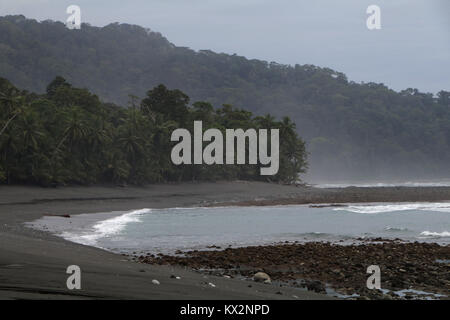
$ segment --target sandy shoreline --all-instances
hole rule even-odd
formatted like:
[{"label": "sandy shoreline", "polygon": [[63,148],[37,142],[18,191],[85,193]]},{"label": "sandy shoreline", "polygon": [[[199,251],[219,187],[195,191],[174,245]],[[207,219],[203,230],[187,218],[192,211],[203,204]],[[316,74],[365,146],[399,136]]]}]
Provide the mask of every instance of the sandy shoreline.
[{"label": "sandy shoreline", "polygon": [[[218,183],[199,183],[149,186],[145,188],[129,187],[70,187],[50,189],[16,186],[0,186],[0,299],[47,299],[51,298],[88,299],[96,298],[131,299],[293,299],[295,295],[300,299],[320,299],[329,297],[309,292],[300,292],[294,288],[278,287],[254,283],[250,289],[247,282],[238,280],[212,276],[205,279],[203,275],[177,267],[144,265],[129,261],[122,256],[68,242],[49,234],[24,227],[23,223],[35,220],[46,214],[72,214],[123,211],[145,208],[159,208],[242,204],[257,205],[396,201],[439,201],[450,200],[450,187],[416,188],[371,188],[319,189],[251,182],[222,182]],[[66,287],[66,267],[74,264],[82,267],[82,291],[69,291]],[[159,280],[160,285],[151,284],[153,279]],[[180,280],[171,278],[172,275],[180,276]],[[215,283],[216,287],[208,286],[209,282]]]}]

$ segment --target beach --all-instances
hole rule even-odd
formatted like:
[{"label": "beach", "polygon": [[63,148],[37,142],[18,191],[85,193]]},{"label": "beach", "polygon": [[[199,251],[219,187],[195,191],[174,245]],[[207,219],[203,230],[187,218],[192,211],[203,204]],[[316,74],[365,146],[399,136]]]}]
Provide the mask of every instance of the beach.
[{"label": "beach", "polygon": [[[330,203],[408,201],[450,201],[450,187],[411,188],[407,187],[324,189],[299,186],[291,186],[257,182],[234,182],[165,184],[142,187],[116,187],[109,186],[44,188],[20,186],[0,186],[0,298],[5,299],[214,299],[330,299],[329,296],[311,291],[300,291],[294,287],[269,285],[244,281],[219,275],[200,273],[178,264],[166,265],[136,263],[129,257],[111,253],[103,250],[73,243],[51,234],[26,227],[24,223],[33,221],[47,215],[63,215],[67,217],[78,214],[134,210],[145,208],[164,208],[210,206],[241,205],[325,204]],[[66,286],[67,275],[66,270],[69,265],[79,265],[82,271],[82,290],[69,291]],[[155,279],[161,284],[153,284]]]},{"label": "beach", "polygon": [[[232,248],[210,251],[191,251],[175,256],[139,256],[137,261],[155,265],[179,265],[202,271],[206,274],[253,278],[254,273],[262,271],[270,275],[272,280],[280,284],[320,293],[329,293],[342,298],[379,299],[447,299],[450,294],[450,247],[427,243],[406,243],[384,239],[365,240],[357,245],[344,245],[318,242],[294,243],[238,248]],[[368,266],[379,266],[381,273],[381,290],[369,290],[365,284],[368,277],[367,270]]]}]

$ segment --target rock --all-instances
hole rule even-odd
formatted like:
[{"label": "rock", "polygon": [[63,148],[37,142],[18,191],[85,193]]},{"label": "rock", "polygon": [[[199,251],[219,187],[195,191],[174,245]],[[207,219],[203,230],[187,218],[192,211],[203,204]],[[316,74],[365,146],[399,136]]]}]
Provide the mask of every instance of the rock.
[{"label": "rock", "polygon": [[[136,257],[130,256],[130,260],[151,264],[160,264],[184,266],[194,270],[202,271],[202,269],[219,271],[203,271],[203,274],[210,274],[225,278],[230,277],[243,277],[259,283],[270,283],[272,275],[278,284],[300,286],[306,287],[310,290],[323,293],[327,285],[334,288],[337,292],[349,295],[356,293],[371,299],[390,299],[380,294],[368,291],[366,285],[365,269],[368,261],[384,261],[383,270],[383,288],[396,291],[411,288],[425,288],[438,291],[448,288],[450,284],[448,277],[448,248],[424,243],[400,243],[386,242],[382,244],[364,244],[352,246],[338,246],[327,243],[314,243],[265,246],[230,249],[220,251],[194,252],[186,253],[182,256],[158,256],[150,258],[146,252],[145,257],[139,258],[139,252]],[[315,283],[308,279],[308,287],[303,277],[320,281]],[[396,300],[401,298],[397,295],[386,293]],[[433,263],[439,259],[444,259],[447,263]],[[204,287],[208,287],[208,280],[205,276]]]},{"label": "rock", "polygon": [[400,279],[393,279],[391,282],[392,287],[402,289],[404,286],[404,282]]},{"label": "rock", "polygon": [[325,286],[319,281],[315,280],[313,281],[308,281],[306,282],[306,286],[309,291],[313,291],[319,293],[325,293],[326,291]]},{"label": "rock", "polygon": [[54,214],[45,214],[44,216],[59,217],[66,218],[70,218],[72,217],[68,214],[60,214],[62,215]]},{"label": "rock", "polygon": [[367,294],[368,297],[373,300],[378,300],[383,298],[383,293],[377,290],[370,290]]},{"label": "rock", "polygon": [[341,274],[341,270],[337,268],[337,269],[330,270],[334,273],[337,274]]},{"label": "rock", "polygon": [[271,283],[271,279],[269,275],[263,272],[258,272],[253,276],[253,280],[257,282]]},{"label": "rock", "polygon": [[152,280],[152,283],[155,285],[160,285],[160,282],[157,280]]}]

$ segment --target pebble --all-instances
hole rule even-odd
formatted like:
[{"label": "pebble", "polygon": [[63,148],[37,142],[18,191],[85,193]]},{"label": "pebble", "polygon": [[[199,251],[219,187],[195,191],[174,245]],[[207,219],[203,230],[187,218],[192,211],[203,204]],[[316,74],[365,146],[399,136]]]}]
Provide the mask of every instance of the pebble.
[{"label": "pebble", "polygon": [[[448,274],[448,264],[442,263],[427,263],[439,259],[450,260],[448,247],[444,247],[437,244],[421,243],[396,243],[387,240],[382,244],[372,244],[366,239],[367,244],[343,246],[326,243],[312,243],[293,245],[283,245],[263,246],[233,249],[228,249],[221,251],[195,252],[188,253],[186,257],[175,257],[165,256],[157,260],[148,258],[141,261],[152,264],[158,263],[172,265],[180,265],[199,270],[203,269],[222,270],[216,275],[227,278],[228,272],[232,272],[238,278],[263,283],[271,283],[270,274],[285,285],[290,281],[296,281],[296,286],[308,287],[308,290],[325,293],[327,284],[339,293],[348,295],[357,294],[372,299],[390,299],[382,294],[376,295],[368,291],[366,285],[366,275],[367,261],[383,263],[383,288],[396,291],[411,288],[425,288],[427,292],[440,292],[449,286],[450,281],[446,279]],[[404,296],[400,297],[388,294],[394,300],[411,298]],[[301,280],[298,276],[304,276],[306,281]],[[281,268],[286,271],[278,272]],[[207,279],[203,284],[208,285]],[[205,274],[204,279],[208,278]]]},{"label": "pebble", "polygon": [[254,281],[259,282],[270,283],[271,281],[271,280],[270,276],[266,273],[262,272],[257,272],[253,277]]}]

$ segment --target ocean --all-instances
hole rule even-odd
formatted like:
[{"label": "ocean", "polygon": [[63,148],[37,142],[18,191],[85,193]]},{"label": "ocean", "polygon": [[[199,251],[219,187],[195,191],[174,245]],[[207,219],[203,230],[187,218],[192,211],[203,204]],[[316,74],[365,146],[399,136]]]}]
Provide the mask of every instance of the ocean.
[{"label": "ocean", "polygon": [[387,182],[377,182],[357,183],[353,182],[339,183],[320,183],[312,184],[314,187],[323,189],[324,188],[345,188],[349,187],[368,188],[393,187],[450,187],[450,180],[442,180],[440,181],[408,181],[385,183]]},{"label": "ocean", "polygon": [[32,223],[33,227],[51,232],[68,240],[82,244],[101,248],[118,253],[131,253],[136,252],[173,254],[178,250],[184,251],[195,250],[209,250],[213,246],[224,248],[229,247],[238,247],[279,243],[287,241],[291,242],[322,241],[345,244],[355,243],[357,238],[375,238],[379,237],[392,239],[399,238],[406,241],[436,242],[442,244],[450,244],[450,202],[439,202],[435,203],[390,203],[352,204],[335,207],[323,207],[315,208],[305,205],[259,207],[176,208],[162,209],[144,209],[122,212],[76,215],[69,219],[58,217],[45,217]]}]

